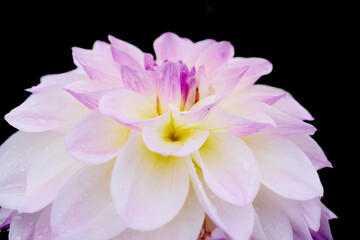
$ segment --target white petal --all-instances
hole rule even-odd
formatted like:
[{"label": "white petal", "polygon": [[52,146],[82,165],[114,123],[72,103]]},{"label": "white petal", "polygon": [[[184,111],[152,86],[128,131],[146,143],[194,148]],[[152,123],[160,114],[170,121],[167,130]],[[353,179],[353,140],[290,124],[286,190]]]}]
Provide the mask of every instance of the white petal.
[{"label": "white petal", "polygon": [[233,204],[244,206],[252,202],[256,195],[260,186],[259,173],[256,160],[247,145],[239,138],[232,135],[220,133],[211,133],[205,143],[199,150],[199,154],[192,154],[195,160],[201,168],[204,176],[204,180],[212,191],[220,198]]},{"label": "white petal", "polygon": [[308,158],[296,145],[286,138],[269,135],[258,134],[258,135],[247,136],[243,138],[248,144],[258,162],[260,173],[261,182],[266,186],[278,194],[291,199],[298,200],[308,200],[317,197],[322,196],[323,190],[319,177],[311,162]]},{"label": "white petal", "polygon": [[185,162],[185,158],[175,157],[165,157],[149,151],[143,143],[141,137],[135,133],[130,136],[128,141],[120,151],[115,165],[113,171],[111,183],[111,190],[115,206],[117,210],[124,220],[127,227],[143,231],[153,230],[164,225],[176,216],[185,202],[189,187],[189,177]]},{"label": "white petal", "polygon": [[46,146],[63,135],[50,132],[42,133],[26,133],[19,131],[14,134],[1,145],[0,150],[0,165],[2,166],[0,169],[0,206],[7,208],[16,209],[18,206],[25,192],[26,178],[27,173],[30,167],[39,154],[41,153]]},{"label": "white petal", "polygon": [[58,195],[52,207],[51,225],[56,234],[66,239],[85,239],[89,240],[108,239],[117,235],[123,231],[125,227],[122,220],[115,210],[110,193],[110,181],[113,162],[109,162],[101,165],[91,165],[84,168],[80,171],[71,179],[67,183],[62,189]]}]

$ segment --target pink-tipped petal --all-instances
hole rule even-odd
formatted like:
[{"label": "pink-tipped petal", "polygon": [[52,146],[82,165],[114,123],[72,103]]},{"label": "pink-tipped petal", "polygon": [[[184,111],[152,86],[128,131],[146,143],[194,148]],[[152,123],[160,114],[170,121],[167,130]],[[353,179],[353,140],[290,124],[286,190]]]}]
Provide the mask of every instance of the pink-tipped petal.
[{"label": "pink-tipped petal", "polygon": [[202,129],[212,130],[213,131],[227,133],[239,136],[244,136],[253,134],[263,130],[266,128],[270,127],[274,124],[270,121],[273,120],[262,113],[261,118],[267,121],[259,122],[247,119],[243,117],[236,115],[224,110],[219,107],[215,106],[209,115],[206,121],[199,126]]},{"label": "pink-tipped petal", "polygon": [[173,120],[170,111],[169,113],[164,114],[151,123],[145,126],[142,133],[143,139],[145,144],[151,151],[155,152],[164,156],[186,156],[198,150],[202,145],[205,141],[209,134],[209,131],[205,130],[199,130],[195,128],[185,129],[178,129],[174,124],[175,121]]},{"label": "pink-tipped petal", "polygon": [[176,217],[167,224],[162,227],[152,231],[147,231],[145,232],[128,229],[112,240],[125,240],[129,239],[146,240],[157,240],[161,239],[182,240],[192,240],[196,239],[199,235],[205,217],[205,213],[198,201],[194,191],[191,186],[186,202]]},{"label": "pink-tipped petal", "polygon": [[296,135],[292,136],[289,136],[289,139],[297,145],[308,157],[310,159],[317,170],[321,169],[325,167],[329,167],[332,168],[332,165],[328,160],[325,154],[321,148],[316,142],[314,139],[307,135]]},{"label": "pink-tipped petal", "polygon": [[49,144],[37,157],[33,162],[27,174],[26,189],[24,196],[18,208],[19,213],[20,212],[34,213],[42,209],[53,201],[61,188],[65,183],[83,164],[73,159],[66,151],[65,136],[64,136]]},{"label": "pink-tipped petal", "polygon": [[89,77],[89,78],[104,82],[110,83],[117,82],[121,81],[121,77],[120,72],[117,65],[114,61],[111,54],[106,51],[96,51],[84,49],[76,47],[72,47],[74,62],[81,67],[82,67]]},{"label": "pink-tipped petal", "polygon": [[115,62],[122,65],[133,65],[139,67],[141,67],[140,63],[137,61],[135,59],[125,52],[120,50],[119,48],[112,46],[111,49],[112,54]]},{"label": "pink-tipped petal", "polygon": [[32,164],[47,145],[58,139],[62,135],[54,133],[26,133],[18,131],[14,134],[3,143],[0,148],[0,165],[2,166],[0,169],[0,206],[7,208],[16,209],[19,205],[25,193],[26,179],[27,174]]},{"label": "pink-tipped petal", "polygon": [[130,129],[117,122],[111,118],[101,113],[100,110],[96,109],[91,112],[78,122],[72,129],[67,136],[66,142],[67,146],[67,151],[77,160],[90,164],[96,164],[108,161],[115,157],[120,149],[126,141],[130,133]]},{"label": "pink-tipped petal", "polygon": [[299,202],[306,222],[310,229],[314,231],[318,231],[320,227],[321,217],[322,204],[320,200],[320,198],[315,198],[307,201],[303,201]]},{"label": "pink-tipped petal", "polygon": [[157,117],[156,106],[145,96],[137,92],[127,89],[118,89],[110,92],[103,96],[100,101],[99,106],[100,111],[104,114],[111,117],[120,123],[136,130],[139,130],[143,125]]},{"label": "pink-tipped petal", "polygon": [[189,189],[189,175],[185,162],[185,158],[171,157],[164,157],[158,154],[149,151],[143,143],[141,138],[138,134],[134,133],[129,139],[120,152],[112,172],[111,187],[111,192],[116,209],[123,219],[127,227],[142,231],[149,231],[163,226],[174,218],[180,211],[186,199]]},{"label": "pink-tipped petal", "polygon": [[337,218],[335,214],[330,211],[330,210],[325,207],[327,206],[322,205],[321,208],[321,216],[320,227],[318,231],[315,231],[311,230],[311,235],[314,240],[333,240],[329,223],[329,220],[336,218]]},{"label": "pink-tipped petal", "polygon": [[71,96],[67,91],[45,91],[38,93],[32,94],[25,102],[8,113],[5,117],[6,120],[9,124],[22,131],[29,132],[39,132],[51,130],[55,130],[59,128],[67,127],[72,125],[88,112],[88,109]]},{"label": "pink-tipped petal", "polygon": [[181,38],[177,35],[173,33],[169,32],[163,34],[154,41],[154,48],[156,56],[156,62],[159,64],[163,63],[166,60],[170,61],[177,62],[181,60],[183,61],[186,56],[190,54],[191,47],[193,43],[187,39]]},{"label": "pink-tipped petal", "polygon": [[274,107],[283,112],[291,116],[300,120],[314,120],[310,113],[293,98],[291,94],[282,89],[274,87],[261,84],[256,84],[242,92],[238,96],[250,96],[254,97],[264,95],[270,95],[277,96],[285,94],[283,97],[274,103]]},{"label": "pink-tipped petal", "polygon": [[108,37],[112,47],[117,49],[125,53],[130,57],[140,64],[141,67],[144,67],[144,54],[140,49],[133,45],[122,40],[116,38],[110,35]]},{"label": "pink-tipped petal", "polygon": [[119,234],[124,230],[125,226],[122,220],[115,210],[110,193],[110,181],[113,162],[109,162],[101,165],[91,166],[87,166],[81,170],[69,180],[59,193],[52,207],[51,220],[51,227],[60,239],[87,239],[91,240],[104,239],[109,239]]},{"label": "pink-tipped petal", "polygon": [[12,209],[8,209],[3,207],[0,207],[0,231],[4,228],[8,227],[8,226],[10,223],[12,217],[16,214],[16,210]]},{"label": "pink-tipped petal", "polygon": [[213,44],[206,48],[199,56],[196,61],[195,66],[198,67],[202,65],[205,67],[205,71],[207,76],[211,75],[214,72],[228,62],[234,55],[234,49],[232,45],[228,42],[226,41],[222,41]]},{"label": "pink-tipped petal", "polygon": [[129,66],[123,65],[125,66],[121,66],[121,71],[124,84],[125,88],[132,90],[144,95],[149,99],[151,103],[156,104],[157,93],[156,90],[155,76],[154,72],[150,71],[146,71],[135,66]]},{"label": "pink-tipped petal", "polygon": [[102,82],[92,80],[89,80],[85,81],[78,81],[74,83],[67,85],[63,88],[67,91],[81,103],[87,107],[92,110],[98,108],[99,102],[102,96],[111,91],[117,88],[123,87],[123,84],[119,82],[118,84],[110,84]]},{"label": "pink-tipped petal", "polygon": [[200,167],[204,176],[204,179],[211,190],[220,198],[232,204],[243,206],[250,204],[256,196],[260,186],[259,175],[259,171],[257,167],[257,163],[252,153],[245,143],[239,138],[232,135],[220,133],[211,133],[205,143],[199,150],[199,154],[195,153],[191,155]]},{"label": "pink-tipped petal", "polygon": [[261,58],[245,58],[238,57],[231,59],[228,63],[226,67],[228,70],[227,72],[228,74],[237,69],[239,69],[245,66],[249,66],[246,72],[239,83],[236,88],[233,92],[233,96],[237,97],[236,96],[246,90],[250,87],[254,85],[254,84],[261,76],[269,74],[272,70],[272,65],[268,60]]},{"label": "pink-tipped petal", "polygon": [[190,171],[191,182],[193,186],[199,201],[206,213],[216,225],[224,231],[232,239],[236,240],[249,239],[253,231],[255,213],[253,208],[250,204],[246,206],[242,206],[234,205],[222,200],[215,195],[207,186],[204,181],[200,170],[196,171],[196,169],[194,165],[190,159],[186,160]]},{"label": "pink-tipped petal", "polygon": [[159,113],[164,113],[169,110],[169,104],[172,104],[178,108],[180,107],[181,101],[181,96],[180,73],[180,63],[168,62],[163,64],[156,69],[156,75],[158,94],[158,98],[159,104],[158,102]]},{"label": "pink-tipped petal", "polygon": [[307,200],[324,195],[323,194],[323,189],[319,177],[310,160],[296,145],[286,138],[259,134],[258,135],[248,136],[243,138],[250,148],[257,159],[260,171],[260,175],[261,181],[264,185],[280,195],[290,199],[299,200]]}]

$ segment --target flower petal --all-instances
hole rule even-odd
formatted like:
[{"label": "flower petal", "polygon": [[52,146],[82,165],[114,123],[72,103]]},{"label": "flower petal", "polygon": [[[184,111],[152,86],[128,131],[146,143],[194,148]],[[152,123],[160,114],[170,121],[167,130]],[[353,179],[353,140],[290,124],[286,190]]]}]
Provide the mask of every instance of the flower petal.
[{"label": "flower petal", "polygon": [[156,106],[151,103],[145,96],[137,92],[131,90],[125,89],[118,89],[110,92],[103,96],[100,101],[99,106],[101,112],[106,115],[111,117],[122,124],[134,129],[138,130],[146,123],[153,120],[153,118],[157,117]]},{"label": "flower petal", "polygon": [[46,91],[33,94],[27,98],[25,102],[8,113],[5,117],[9,124],[22,131],[29,132],[38,132],[52,130],[56,130],[56,129],[69,126],[73,124],[88,112],[88,109],[80,103],[75,100],[69,93],[63,90],[59,91],[55,90],[53,91]]},{"label": "flower petal", "polygon": [[187,39],[181,38],[177,35],[173,33],[169,32],[167,32],[158,37],[154,42],[154,48],[156,56],[156,61],[158,64],[162,64],[165,60],[176,62],[183,60],[184,62],[184,56],[185,58],[189,54],[189,50],[193,44],[192,42]]},{"label": "flower petal", "polygon": [[159,103],[158,104],[158,113],[166,113],[169,109],[169,104],[173,104],[175,107],[180,108],[181,104],[181,92],[180,69],[180,63],[168,62],[163,64],[156,69],[156,75],[158,94]]},{"label": "flower petal", "polygon": [[325,167],[329,167],[332,168],[332,165],[328,160],[325,154],[321,148],[316,142],[314,139],[307,135],[296,135],[292,136],[289,136],[289,139],[297,145],[307,156],[310,159],[317,170],[321,169]]},{"label": "flower petal", "polygon": [[27,174],[26,189],[25,194],[18,208],[19,213],[20,212],[34,213],[40,210],[52,202],[60,189],[64,184],[83,164],[73,159],[66,151],[65,136],[64,136],[49,144],[36,158],[33,162]]},{"label": "flower petal", "polygon": [[284,197],[296,200],[308,200],[317,197],[322,196],[323,190],[319,177],[311,162],[308,158],[296,145],[286,138],[259,134],[257,135],[248,136],[243,138],[250,148],[257,159],[260,171],[261,182],[273,191]]},{"label": "flower petal", "polygon": [[130,239],[145,240],[157,240],[161,239],[184,240],[192,240],[196,239],[199,235],[201,227],[204,221],[205,213],[198,201],[194,191],[192,188],[190,188],[188,197],[184,205],[180,211],[173,220],[168,223],[162,227],[152,231],[145,232],[128,229],[112,240],[126,240]]},{"label": "flower petal", "polygon": [[188,159],[187,162],[190,172],[191,182],[193,186],[199,201],[206,213],[216,225],[224,231],[228,235],[235,240],[249,239],[253,231],[255,213],[253,208],[251,204],[246,206],[240,206],[234,205],[222,200],[214,195],[211,191],[207,186],[204,181],[200,170],[196,171],[195,167],[190,159]]},{"label": "flower petal", "polygon": [[34,239],[34,234],[36,223],[38,220],[42,212],[40,212],[42,211],[30,214],[15,214],[12,218],[9,231],[9,238],[10,240],[17,239],[26,240],[30,240]]},{"label": "flower petal", "polygon": [[140,63],[137,61],[135,59],[125,52],[120,50],[120,49],[114,46],[111,46],[111,51],[115,62],[116,62],[120,64],[129,65],[133,65],[139,67],[141,67]]},{"label": "flower petal", "polygon": [[104,82],[112,83],[121,81],[121,77],[120,72],[117,65],[114,61],[110,52],[106,51],[96,51],[84,49],[76,47],[72,47],[74,62],[81,67],[82,67],[89,77],[89,78]]},{"label": "flower petal", "polygon": [[145,62],[144,58],[144,54],[140,49],[133,45],[122,40],[116,38],[110,35],[108,37],[112,47],[117,49],[125,53],[137,62],[138,62],[141,67],[144,67],[144,62]]},{"label": "flower petal", "polygon": [[142,142],[141,138],[138,134],[134,133],[129,139],[120,152],[113,170],[111,184],[111,190],[115,206],[118,212],[124,220],[127,227],[142,231],[149,231],[161,227],[170,221],[178,214],[186,199],[189,189],[189,180],[188,171],[185,164],[185,158],[171,157],[165,157],[149,151]]},{"label": "flower petal", "polygon": [[12,217],[16,212],[16,210],[4,208],[5,207],[0,207],[0,231],[4,228],[8,227],[8,226],[10,223]]},{"label": "flower petal", "polygon": [[199,149],[205,141],[209,134],[209,131],[205,130],[199,130],[195,128],[185,129],[181,129],[176,127],[171,112],[167,112],[169,113],[164,114],[151,123],[145,126],[142,133],[144,144],[152,151],[158,153],[164,156],[186,156],[195,151]]},{"label": "flower petal", "polygon": [[212,75],[210,74],[214,72],[228,62],[234,55],[234,49],[232,45],[228,42],[226,41],[222,41],[213,44],[206,48],[199,56],[196,61],[195,66],[198,67],[202,65],[205,67],[205,71],[207,76]]},{"label": "flower petal", "polygon": [[115,157],[120,149],[126,141],[130,133],[130,129],[122,125],[111,118],[103,114],[97,109],[91,112],[78,122],[69,133],[67,136],[66,143],[68,152],[77,160],[87,163],[94,164],[102,163],[110,160]]},{"label": "flower petal", "polygon": [[110,180],[113,161],[105,164],[93,166],[86,166],[70,179],[60,192],[53,204],[51,216],[51,226],[55,233],[63,239],[87,239],[91,240],[104,239],[109,239],[121,233],[125,227],[122,220],[115,210],[110,193]]},{"label": "flower petal", "polygon": [[16,209],[18,206],[25,192],[26,180],[26,176],[29,169],[32,164],[47,145],[59,138],[62,134],[50,133],[27,133],[18,131],[14,134],[3,143],[0,148],[0,165],[2,166],[0,169],[0,206],[7,208]]},{"label": "flower petal", "polygon": [[241,96],[247,95],[245,96],[257,96],[266,94],[275,96],[278,95],[287,94],[278,101],[273,105],[279,110],[287,114],[300,120],[314,120],[314,119],[309,112],[294,99],[289,93],[282,89],[274,87],[261,84],[256,84],[242,92],[241,91]]},{"label": "flower petal", "polygon": [[299,202],[306,222],[310,229],[314,231],[318,231],[320,227],[321,213],[322,203],[321,203],[319,198],[315,198],[307,201],[303,201]]},{"label": "flower petal", "polygon": [[204,144],[199,150],[199,154],[194,153],[192,155],[197,163],[200,167],[204,176],[204,180],[212,191],[220,198],[233,204],[243,206],[247,205],[253,201],[260,187],[259,175],[259,171],[257,167],[257,163],[252,153],[245,143],[239,138],[232,135],[220,133],[211,133]]},{"label": "flower petal", "polygon": [[333,213],[323,205],[322,204],[321,213],[321,219],[320,226],[319,230],[315,232],[316,231],[311,230],[311,236],[312,236],[314,240],[333,240],[329,223],[329,220],[332,219],[337,218],[335,214]]}]

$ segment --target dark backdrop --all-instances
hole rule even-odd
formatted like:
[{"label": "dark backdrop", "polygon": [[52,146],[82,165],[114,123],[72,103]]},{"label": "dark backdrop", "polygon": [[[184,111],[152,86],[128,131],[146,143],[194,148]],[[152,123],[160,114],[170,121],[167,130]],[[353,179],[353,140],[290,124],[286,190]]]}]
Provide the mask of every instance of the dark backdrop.
[{"label": "dark backdrop", "polygon": [[[99,2],[93,4],[89,2],[82,6],[56,4],[40,5],[21,5],[16,3],[4,8],[1,20],[1,74],[1,117],[23,102],[29,94],[23,90],[39,83],[39,78],[45,74],[65,72],[74,68],[70,47],[77,46],[90,49],[95,40],[106,40],[109,34],[134,44],[146,52],[153,53],[152,44],[154,39],[164,32],[171,31],[195,41],[210,38],[229,41],[234,45],[236,56],[268,58],[275,68],[271,74],[260,79],[259,82],[285,89],[292,93],[296,99],[308,109],[315,118],[313,123],[318,130],[314,137],[322,147],[333,164],[335,169],[324,169],[319,172],[325,191],[323,202],[338,215],[339,219],[330,222],[335,239],[345,239],[345,234],[351,234],[351,217],[354,213],[350,201],[355,198],[358,181],[348,171],[358,160],[351,152],[351,140],[348,133],[355,133],[355,129],[350,126],[355,117],[356,108],[351,106],[349,90],[355,87],[353,78],[344,77],[349,70],[348,59],[342,56],[348,43],[343,12],[347,15],[341,7],[333,5],[312,5],[299,4],[275,6],[270,4],[264,6],[259,3],[249,6],[241,3],[236,5],[220,1],[168,2],[164,5],[149,1],[145,5],[140,2],[118,4]],[[16,131],[1,118],[0,123],[0,143]]]}]

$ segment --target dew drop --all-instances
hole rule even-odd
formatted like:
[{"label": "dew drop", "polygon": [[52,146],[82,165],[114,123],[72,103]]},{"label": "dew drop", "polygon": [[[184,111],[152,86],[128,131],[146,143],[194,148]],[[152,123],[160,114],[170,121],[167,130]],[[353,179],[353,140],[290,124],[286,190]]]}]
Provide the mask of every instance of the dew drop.
[{"label": "dew drop", "polygon": [[24,172],[26,170],[25,167],[21,166],[19,168],[20,171]]},{"label": "dew drop", "polygon": [[31,226],[35,223],[32,221],[31,221],[27,224],[30,226]]}]

